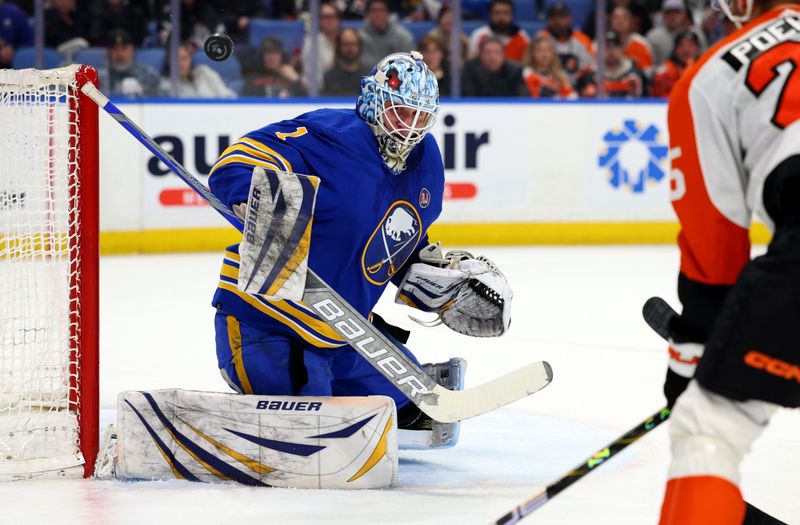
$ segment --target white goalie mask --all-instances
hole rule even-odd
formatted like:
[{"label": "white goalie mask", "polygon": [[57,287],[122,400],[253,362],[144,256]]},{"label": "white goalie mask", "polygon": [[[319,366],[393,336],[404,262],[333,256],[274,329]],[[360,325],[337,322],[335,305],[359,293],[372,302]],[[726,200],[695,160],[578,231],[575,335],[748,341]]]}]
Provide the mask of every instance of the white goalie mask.
[{"label": "white goalie mask", "polygon": [[745,11],[741,14],[734,14],[733,2],[737,0],[711,0],[711,7],[716,10],[721,10],[729,20],[735,24],[737,28],[749,21],[752,13],[753,4],[753,0],[745,0]]},{"label": "white goalie mask", "polygon": [[369,75],[361,79],[361,90],[356,107],[357,114],[372,126],[378,141],[380,152],[388,167],[395,173],[400,173],[405,167],[405,162],[412,149],[423,140],[434,124],[439,108],[438,83],[435,76],[423,61],[420,53],[413,51],[409,53],[394,53],[384,58]]}]

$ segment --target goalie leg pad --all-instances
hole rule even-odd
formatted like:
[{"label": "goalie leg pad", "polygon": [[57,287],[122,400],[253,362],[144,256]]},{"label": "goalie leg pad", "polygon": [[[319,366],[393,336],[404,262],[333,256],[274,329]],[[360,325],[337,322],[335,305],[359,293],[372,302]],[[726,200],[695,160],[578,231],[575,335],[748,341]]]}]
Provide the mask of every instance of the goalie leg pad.
[{"label": "goalie leg pad", "polygon": [[321,397],[257,396],[166,389],[147,392],[130,391],[119,394],[115,471],[117,479],[158,480],[182,479],[209,482],[234,482],[248,485],[305,488],[344,489],[387,488],[396,482],[398,465],[395,403],[388,397]]}]

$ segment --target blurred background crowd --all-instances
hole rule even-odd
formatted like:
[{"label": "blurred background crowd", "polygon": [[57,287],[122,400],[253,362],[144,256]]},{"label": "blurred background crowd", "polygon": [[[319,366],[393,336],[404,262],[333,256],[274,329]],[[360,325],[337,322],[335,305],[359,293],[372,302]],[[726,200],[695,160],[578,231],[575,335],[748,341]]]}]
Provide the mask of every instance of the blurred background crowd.
[{"label": "blurred background crowd", "polygon": [[[55,67],[72,63],[90,64],[98,68],[102,89],[110,95],[134,97],[231,98],[248,96],[274,98],[329,96],[354,97],[361,79],[382,57],[394,51],[419,50],[439,80],[441,96],[550,98],[554,99],[667,97],[678,78],[709,46],[734,29],[720,13],[706,7],[703,0],[410,0],[0,0],[0,68]],[[225,33],[232,38],[236,48],[230,59],[215,63],[203,53],[203,42],[212,33]]]}]

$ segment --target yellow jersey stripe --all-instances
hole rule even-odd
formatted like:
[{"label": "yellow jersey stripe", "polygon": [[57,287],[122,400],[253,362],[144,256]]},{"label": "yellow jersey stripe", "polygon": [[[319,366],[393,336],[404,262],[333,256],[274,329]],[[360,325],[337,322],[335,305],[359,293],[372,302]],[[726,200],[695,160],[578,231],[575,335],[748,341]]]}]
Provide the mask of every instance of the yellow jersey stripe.
[{"label": "yellow jersey stripe", "polygon": [[275,163],[276,165],[281,164],[281,160],[279,158],[272,154],[259,149],[254,148],[244,143],[238,142],[230,146],[220,155],[220,159],[224,158],[227,156],[236,152],[243,152],[261,159]]},{"label": "yellow jersey stripe", "polygon": [[264,167],[273,170],[280,170],[280,168],[273,163],[258,160],[242,155],[231,155],[219,160],[212,168],[209,173],[209,177],[213,174],[217,168],[236,162],[251,165]]},{"label": "yellow jersey stripe", "polygon": [[[240,292],[234,284],[223,281],[218,282],[219,288],[235,294],[243,300],[258,310],[279,322],[288,326],[304,340],[310,344],[318,347],[327,348],[337,348],[345,344],[341,337],[321,321],[315,320],[313,324],[309,323],[309,328],[318,332],[323,336],[335,340],[339,340],[343,342],[338,344],[333,344],[318,337],[312,332],[285,315],[281,311],[276,308],[270,308],[251,295]],[[269,302],[270,306],[276,307],[277,303]],[[335,336],[329,336],[328,333],[335,334]]]},{"label": "yellow jersey stripe", "polygon": [[[230,250],[226,250],[224,257],[229,260],[238,264],[242,261],[239,254],[231,251]],[[306,312],[310,314],[315,313],[310,308],[301,302],[293,301],[290,305],[298,309]],[[223,273],[222,275],[236,279],[238,282],[238,268],[230,267],[237,273]],[[337,334],[336,339],[339,338]],[[302,315],[298,313],[297,315]]]},{"label": "yellow jersey stripe", "polygon": [[247,144],[255,148],[260,150],[265,153],[270,154],[276,157],[284,166],[283,170],[289,172],[293,172],[291,164],[281,155],[276,151],[268,146],[249,137],[242,137],[239,141]]},{"label": "yellow jersey stripe", "polygon": [[[311,310],[303,305],[303,308],[298,308],[302,304],[293,301],[291,302],[281,299],[264,298],[263,299],[269,303],[269,305],[284,313],[293,317],[324,337],[337,341],[344,341],[339,334],[325,323],[318,319],[310,315]],[[219,275],[238,281],[239,269],[233,266],[224,263]],[[235,283],[228,283],[222,280],[219,282],[228,284],[237,290],[238,295],[253,298],[252,295],[239,291]],[[262,302],[255,300],[262,306],[264,306]],[[284,325],[288,323],[281,321]]]},{"label": "yellow jersey stripe", "polygon": [[242,355],[242,346],[240,326],[235,317],[226,315],[228,340],[232,355],[232,361],[244,394],[254,394],[248,378],[245,368]]}]

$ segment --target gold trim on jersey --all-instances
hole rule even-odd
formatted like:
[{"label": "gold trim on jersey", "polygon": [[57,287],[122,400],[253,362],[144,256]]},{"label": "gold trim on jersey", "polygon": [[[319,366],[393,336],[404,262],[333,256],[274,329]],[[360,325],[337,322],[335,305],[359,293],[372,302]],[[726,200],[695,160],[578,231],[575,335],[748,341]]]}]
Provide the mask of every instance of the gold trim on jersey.
[{"label": "gold trim on jersey", "polygon": [[247,144],[257,149],[263,153],[273,156],[278,159],[283,166],[283,170],[289,172],[293,172],[293,170],[290,162],[278,152],[268,146],[249,137],[243,137],[238,141]]},{"label": "gold trim on jersey", "polygon": [[236,162],[250,165],[259,166],[274,170],[281,170],[278,166],[271,162],[262,161],[241,155],[231,155],[222,159],[221,159],[214,165],[209,173],[209,176],[213,175],[216,169],[217,168]]},{"label": "gold trim on jersey", "polygon": [[[240,291],[236,284],[221,279],[218,284],[220,288],[235,294],[250,305],[272,318],[290,328],[306,341],[314,346],[328,348],[336,348],[342,346],[345,342],[339,334],[322,321],[312,316],[310,310],[302,303],[280,299],[258,298]],[[238,282],[239,268],[224,262],[219,275]],[[225,258],[234,261],[239,262],[239,255],[226,250]],[[319,337],[342,342],[338,344],[329,342]],[[302,326],[298,322],[307,325]]]},{"label": "gold trim on jersey", "polygon": [[232,354],[232,360],[237,377],[241,385],[244,394],[254,394],[248,378],[243,361],[242,350],[241,332],[239,322],[234,316],[226,315],[228,341]]}]

